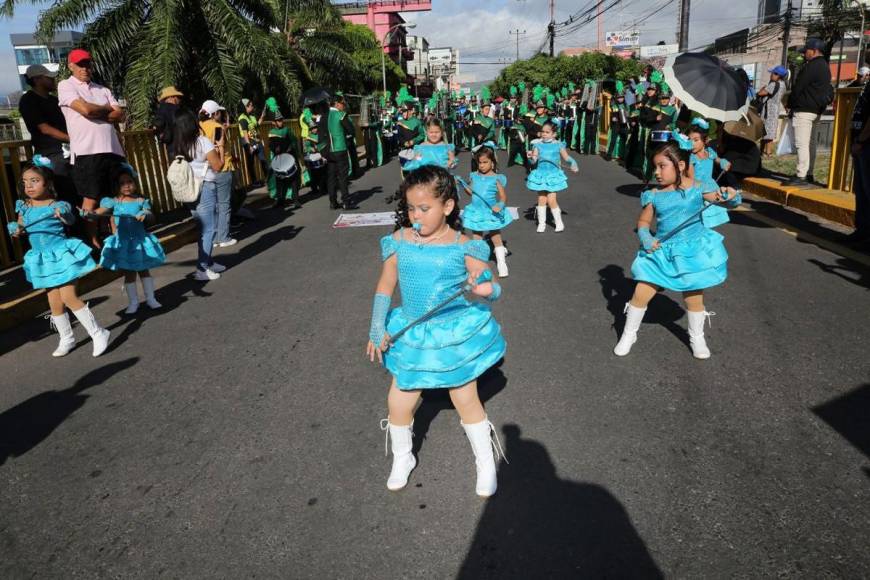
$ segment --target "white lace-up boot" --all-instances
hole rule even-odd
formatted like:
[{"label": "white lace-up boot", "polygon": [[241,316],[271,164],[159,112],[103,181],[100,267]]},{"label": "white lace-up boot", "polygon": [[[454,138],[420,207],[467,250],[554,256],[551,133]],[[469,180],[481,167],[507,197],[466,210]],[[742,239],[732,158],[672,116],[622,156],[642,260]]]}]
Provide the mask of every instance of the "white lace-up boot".
[{"label": "white lace-up boot", "polygon": [[537,227],[537,233],[544,233],[546,228],[546,224],[547,206],[537,206],[536,209],[538,226]]},{"label": "white lace-up boot", "polygon": [[698,359],[710,359],[711,353],[706,343],[704,335],[704,325],[715,313],[706,311],[696,312],[688,311],[688,332],[690,339],[690,344],[692,351],[694,357]]},{"label": "white lace-up boot", "polygon": [[494,250],[496,261],[498,274],[499,278],[505,278],[509,276],[509,272],[506,260],[507,254],[507,250],[505,246],[496,246]]},{"label": "white lace-up boot", "polygon": [[647,309],[634,307],[630,303],[626,303],[624,311],[626,315],[625,325],[621,336],[614,350],[614,354],[618,356],[624,356],[628,355],[633,345],[637,340],[637,334],[644,316]]},{"label": "white lace-up boot", "polygon": [[153,277],[150,276],[142,278],[142,284],[146,300],[146,304],[152,309],[158,309],[163,306],[155,299],[155,290]]},{"label": "white lace-up boot", "polygon": [[554,219],[555,227],[555,232],[562,232],[565,228],[561,215],[562,214],[561,209],[559,207],[551,209]]},{"label": "white lace-up boot", "polygon": [[86,304],[82,309],[72,312],[89,334],[93,342],[93,356],[98,357],[106,350],[110,334],[109,330],[102,328],[96,320],[92,312]]},{"label": "white lace-up boot", "polygon": [[478,496],[487,497],[494,495],[497,489],[497,478],[495,458],[500,453],[503,459],[504,455],[495,430],[488,418],[484,418],[482,422],[471,424],[462,424],[474,454],[477,478],[476,483],[476,492]]},{"label": "white lace-up boot", "polygon": [[50,316],[51,326],[59,332],[60,340],[58,346],[52,354],[55,357],[62,357],[69,353],[75,347],[76,342],[68,314],[65,312],[59,316]]},{"label": "white lace-up boot", "polygon": [[[386,439],[390,441],[393,455],[393,461],[391,471],[387,483],[387,488],[392,491],[400,490],[407,486],[409,475],[416,466],[416,460],[412,452],[413,424],[406,426],[393,425],[388,419],[382,419],[380,428],[386,432]],[[385,439],[385,455],[387,452],[387,442]]]}]

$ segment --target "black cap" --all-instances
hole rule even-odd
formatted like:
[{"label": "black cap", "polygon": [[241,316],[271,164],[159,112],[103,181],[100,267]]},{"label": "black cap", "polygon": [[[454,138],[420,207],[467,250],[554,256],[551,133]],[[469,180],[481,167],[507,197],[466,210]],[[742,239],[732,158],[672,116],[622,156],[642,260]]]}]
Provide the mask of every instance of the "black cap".
[{"label": "black cap", "polygon": [[803,53],[807,50],[814,50],[823,51],[825,48],[825,43],[821,38],[811,37],[806,40],[804,47],[799,50],[799,52]]}]

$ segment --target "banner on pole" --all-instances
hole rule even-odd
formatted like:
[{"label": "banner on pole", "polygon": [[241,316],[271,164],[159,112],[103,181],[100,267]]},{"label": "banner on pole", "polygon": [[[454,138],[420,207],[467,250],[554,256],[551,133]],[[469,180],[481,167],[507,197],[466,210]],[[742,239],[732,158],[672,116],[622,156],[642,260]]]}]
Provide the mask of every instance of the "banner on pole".
[{"label": "banner on pole", "polygon": [[611,47],[636,47],[640,45],[639,37],[641,32],[634,30],[636,31],[616,31],[606,32],[605,39],[606,46]]}]

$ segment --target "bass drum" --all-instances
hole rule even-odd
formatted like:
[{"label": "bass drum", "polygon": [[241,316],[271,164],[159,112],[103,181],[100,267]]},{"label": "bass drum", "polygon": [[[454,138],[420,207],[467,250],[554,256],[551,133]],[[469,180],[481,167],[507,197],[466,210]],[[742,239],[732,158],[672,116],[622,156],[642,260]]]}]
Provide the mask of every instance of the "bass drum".
[{"label": "bass drum", "polygon": [[297,169],[295,158],[290,153],[284,153],[274,157],[271,162],[271,168],[277,179],[289,179],[296,173]]},{"label": "bass drum", "polygon": [[650,137],[650,141],[658,143],[664,143],[670,140],[673,134],[671,131],[665,130],[655,130],[651,132]]}]

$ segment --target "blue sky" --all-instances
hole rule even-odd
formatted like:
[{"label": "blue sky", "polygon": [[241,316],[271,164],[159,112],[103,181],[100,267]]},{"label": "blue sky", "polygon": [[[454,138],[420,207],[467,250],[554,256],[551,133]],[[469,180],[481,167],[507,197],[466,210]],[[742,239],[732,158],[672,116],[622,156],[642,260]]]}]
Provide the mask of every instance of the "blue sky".
[{"label": "blue sky", "polygon": [[[544,40],[548,18],[548,0],[479,0],[471,5],[465,0],[433,0],[433,11],[425,13],[404,13],[406,19],[417,23],[417,28],[409,32],[425,36],[432,46],[451,46],[459,48],[461,61],[488,61],[513,60],[516,53],[516,37],[508,34],[508,30],[526,30],[527,34],[520,37],[520,55],[522,59],[534,53]],[[759,0],[729,0],[725,9],[721,0],[693,0],[690,24],[690,46],[700,46],[721,35],[754,25]],[[0,94],[4,95],[18,88],[14,58],[9,37],[10,33],[33,32],[41,7],[21,4],[14,18],[0,20]],[[654,44],[659,41],[674,42],[677,24],[677,1],[639,26],[642,44]],[[663,4],[667,0],[623,0],[618,7],[605,14],[605,31],[617,30],[642,17]],[[596,26],[592,23],[570,36],[556,39],[556,50],[595,43]],[[570,15],[593,2],[586,0],[556,0],[556,21],[566,20]],[[462,72],[469,73],[477,80],[494,79],[501,65],[465,67]]]}]

